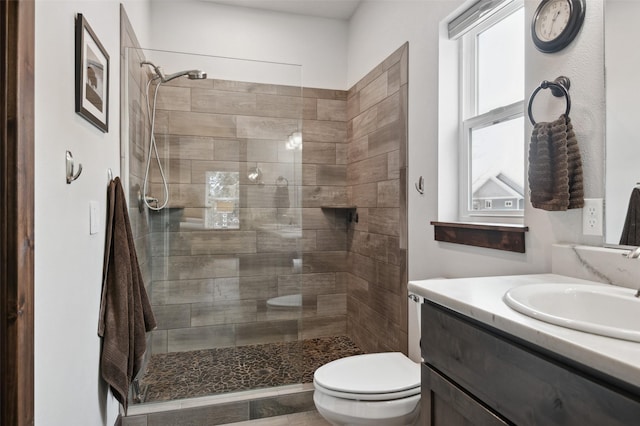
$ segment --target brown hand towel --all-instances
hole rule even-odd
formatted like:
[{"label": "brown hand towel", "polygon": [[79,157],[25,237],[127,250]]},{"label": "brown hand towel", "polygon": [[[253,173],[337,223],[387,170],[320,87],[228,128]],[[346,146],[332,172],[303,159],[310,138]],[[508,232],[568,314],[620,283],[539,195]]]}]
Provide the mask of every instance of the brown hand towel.
[{"label": "brown hand towel", "polygon": [[529,185],[531,202],[534,207],[552,211],[558,211],[582,207],[584,203],[582,165],[579,149],[571,121],[567,115],[563,115],[552,123],[536,123],[533,129],[529,152]]},{"label": "brown hand towel", "polygon": [[102,294],[99,318],[98,333],[103,339],[101,358],[101,375],[110,386],[116,399],[127,409],[128,390],[131,382],[140,369],[146,346],[146,332],[155,328],[156,324],[146,292],[138,262],[129,220],[125,198],[120,179],[117,178],[110,182],[108,190],[108,209]]},{"label": "brown hand towel", "polygon": [[584,197],[583,174],[582,162],[578,144],[571,120],[568,116],[565,116],[567,129],[566,128],[567,150],[567,161],[569,184],[569,204],[568,209],[580,208],[584,208]]},{"label": "brown hand towel", "polygon": [[634,188],[631,194],[625,221],[619,244],[623,245],[640,246],[640,189]]}]

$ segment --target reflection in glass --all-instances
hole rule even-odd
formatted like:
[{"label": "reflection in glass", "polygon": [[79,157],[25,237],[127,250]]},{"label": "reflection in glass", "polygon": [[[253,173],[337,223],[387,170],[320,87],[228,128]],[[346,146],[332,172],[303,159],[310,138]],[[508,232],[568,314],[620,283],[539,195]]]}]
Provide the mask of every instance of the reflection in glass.
[{"label": "reflection in glass", "polygon": [[478,70],[477,84],[478,96],[478,114],[482,114],[498,107],[511,104],[522,99],[524,91],[524,33],[523,29],[524,21],[524,7],[513,13],[477,36],[478,54],[477,62]]},{"label": "reflection in glass", "polygon": [[209,171],[206,176],[205,221],[205,228],[210,229],[240,229],[239,208],[239,172],[231,172]]},{"label": "reflection in glass", "polygon": [[471,185],[472,191],[469,209],[474,211],[523,210],[524,190],[524,148],[525,144],[523,139],[524,129],[524,118],[520,117],[482,128],[472,129],[470,143],[471,159]]}]

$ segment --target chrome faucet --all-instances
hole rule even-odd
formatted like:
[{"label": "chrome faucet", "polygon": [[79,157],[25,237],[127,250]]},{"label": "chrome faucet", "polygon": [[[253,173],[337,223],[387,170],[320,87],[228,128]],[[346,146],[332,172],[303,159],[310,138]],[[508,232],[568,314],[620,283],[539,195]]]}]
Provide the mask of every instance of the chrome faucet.
[{"label": "chrome faucet", "polygon": [[640,257],[640,246],[632,250],[627,254],[626,253],[626,257],[632,259],[636,259]]},{"label": "chrome faucet", "polygon": [[[636,259],[640,258],[640,245],[638,248],[637,246],[634,250],[628,251],[630,252],[626,254],[626,257],[632,259]],[[635,294],[636,299],[637,298],[640,298],[640,289],[639,287]]]}]

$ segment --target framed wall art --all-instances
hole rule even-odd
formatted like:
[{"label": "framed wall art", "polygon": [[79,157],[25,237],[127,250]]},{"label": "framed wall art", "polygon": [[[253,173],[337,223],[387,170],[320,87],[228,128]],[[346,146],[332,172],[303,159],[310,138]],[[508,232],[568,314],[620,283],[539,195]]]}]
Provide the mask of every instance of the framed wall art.
[{"label": "framed wall art", "polygon": [[82,14],[78,13],[76,18],[75,31],[75,104],[77,113],[104,132],[108,132],[109,83],[109,55]]}]

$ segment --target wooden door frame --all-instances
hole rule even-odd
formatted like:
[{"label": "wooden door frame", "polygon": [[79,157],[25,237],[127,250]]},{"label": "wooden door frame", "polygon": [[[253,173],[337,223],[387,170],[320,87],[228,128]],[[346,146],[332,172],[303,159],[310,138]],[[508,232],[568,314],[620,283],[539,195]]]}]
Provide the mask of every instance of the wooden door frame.
[{"label": "wooden door frame", "polygon": [[1,97],[0,108],[0,313],[1,322],[0,329],[0,426],[25,426],[34,424],[34,126],[35,0],[2,0],[0,8],[0,26],[2,33],[0,64]]}]

